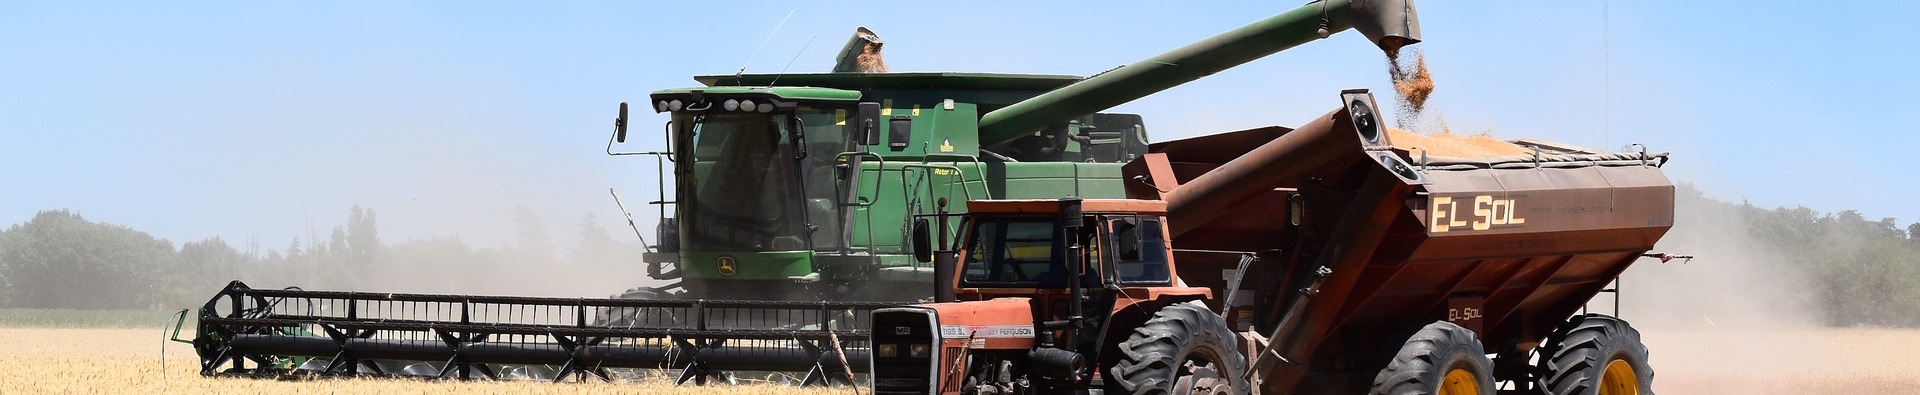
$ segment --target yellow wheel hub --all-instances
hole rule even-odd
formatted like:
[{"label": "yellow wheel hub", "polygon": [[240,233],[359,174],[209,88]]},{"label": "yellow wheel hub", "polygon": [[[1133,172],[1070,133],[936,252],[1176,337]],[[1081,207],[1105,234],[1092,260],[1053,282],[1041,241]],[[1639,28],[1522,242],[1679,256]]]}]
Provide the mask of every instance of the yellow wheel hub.
[{"label": "yellow wheel hub", "polygon": [[1607,364],[1599,384],[1599,395],[1638,395],[1640,391],[1637,375],[1632,366],[1626,360],[1614,359]]},{"label": "yellow wheel hub", "polygon": [[1480,385],[1473,373],[1465,369],[1451,369],[1440,384],[1438,395],[1476,395],[1480,393],[1479,389]]}]

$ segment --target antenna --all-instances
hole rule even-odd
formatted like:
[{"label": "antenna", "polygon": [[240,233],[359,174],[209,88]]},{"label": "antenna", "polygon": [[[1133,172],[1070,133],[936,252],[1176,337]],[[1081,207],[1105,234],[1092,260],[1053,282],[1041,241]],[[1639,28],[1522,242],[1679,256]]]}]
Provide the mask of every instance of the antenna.
[{"label": "antenna", "polygon": [[736,73],[736,77],[743,75],[746,68],[757,55],[758,52],[763,48],[765,44],[771,40],[784,25],[784,24],[798,9],[800,5],[796,5],[782,20],[776,27],[756,48],[750,55],[748,60],[740,67]]},{"label": "antenna", "polygon": [[768,87],[774,86],[779,78],[784,75],[788,68],[797,60],[817,37],[817,35],[811,37],[807,43],[803,45],[803,46],[786,65],[772,80],[768,85]]}]

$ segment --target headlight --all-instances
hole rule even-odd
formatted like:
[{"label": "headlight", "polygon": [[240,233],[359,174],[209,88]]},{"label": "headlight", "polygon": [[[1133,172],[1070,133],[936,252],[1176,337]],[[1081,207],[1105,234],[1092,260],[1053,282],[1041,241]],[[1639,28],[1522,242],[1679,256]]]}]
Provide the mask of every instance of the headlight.
[{"label": "headlight", "polygon": [[875,346],[875,356],[883,358],[890,358],[898,356],[897,349],[897,345],[891,344],[881,344]]},{"label": "headlight", "polygon": [[926,344],[913,344],[910,348],[910,357],[917,358],[926,358],[929,356],[930,346]]}]

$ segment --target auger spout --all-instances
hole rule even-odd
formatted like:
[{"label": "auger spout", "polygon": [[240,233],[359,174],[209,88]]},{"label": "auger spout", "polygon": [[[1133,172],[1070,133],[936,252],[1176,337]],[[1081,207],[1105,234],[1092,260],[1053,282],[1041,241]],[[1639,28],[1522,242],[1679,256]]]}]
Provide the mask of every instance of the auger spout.
[{"label": "auger spout", "polygon": [[1028,134],[1161,91],[1348,29],[1358,30],[1383,50],[1389,52],[1420,41],[1418,21],[1412,0],[1322,0],[1301,7],[1054,90],[985,114],[979,124],[981,146],[1002,144]]}]

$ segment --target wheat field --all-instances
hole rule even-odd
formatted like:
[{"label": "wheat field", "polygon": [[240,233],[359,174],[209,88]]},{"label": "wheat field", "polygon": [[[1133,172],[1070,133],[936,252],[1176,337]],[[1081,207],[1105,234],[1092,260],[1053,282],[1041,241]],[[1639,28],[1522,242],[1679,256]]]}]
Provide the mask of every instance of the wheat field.
[{"label": "wheat field", "polygon": [[[421,380],[376,379],[267,380],[243,378],[210,378],[197,375],[197,361],[189,345],[168,342],[164,360],[161,356],[161,329],[56,328],[0,328],[0,394],[103,394],[107,393],[224,394],[298,393],[303,394],[592,394],[636,393],[698,395],[743,394],[855,394],[856,388],[804,388],[770,385],[674,386],[662,380],[633,383]],[[1809,328],[1762,333],[1697,330],[1643,332],[1656,372],[1655,391],[1666,394],[1792,394],[1815,393],[1920,394],[1920,330],[1878,329],[1821,329]]]},{"label": "wheat field", "polygon": [[385,379],[268,380],[245,378],[212,378],[200,376],[190,344],[168,342],[162,359],[162,330],[158,328],[127,329],[91,328],[0,328],[0,394],[377,394],[388,395],[415,394],[628,394],[636,393],[688,395],[775,394],[807,395],[854,394],[854,388],[802,388],[764,384],[752,385],[674,386],[664,380],[637,382],[609,383],[595,381],[555,383],[526,381],[484,381]]}]

